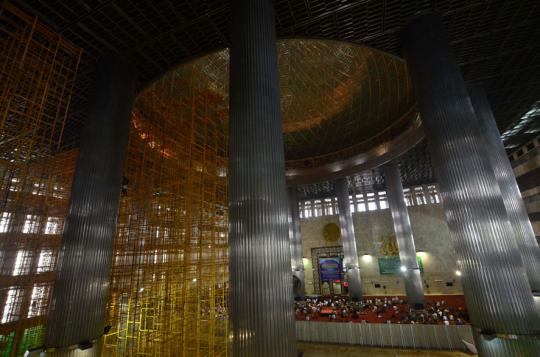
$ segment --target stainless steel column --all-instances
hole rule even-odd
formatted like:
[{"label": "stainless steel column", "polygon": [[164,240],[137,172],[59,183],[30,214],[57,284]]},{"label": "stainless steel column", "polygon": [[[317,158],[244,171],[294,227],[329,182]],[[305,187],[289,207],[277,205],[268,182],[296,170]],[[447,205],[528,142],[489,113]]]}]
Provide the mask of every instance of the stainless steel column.
[{"label": "stainless steel column", "polygon": [[230,61],[230,154],[229,186],[230,202],[229,216],[230,232],[229,236],[230,250],[230,289],[229,293],[233,356],[266,357],[295,356],[296,348],[291,277],[291,259],[288,232],[288,199],[285,179],[284,156],[274,12],[272,0],[232,0],[232,19]]},{"label": "stainless steel column", "polygon": [[335,181],[335,189],[338,202],[339,218],[344,255],[343,269],[344,269],[346,278],[349,284],[349,295],[352,300],[359,300],[362,296],[362,291],[360,273],[354,228],[350,207],[350,203],[348,187],[348,182],[346,178],[342,178]]},{"label": "stainless steel column", "polygon": [[291,263],[293,276],[297,279],[293,285],[293,294],[296,300],[301,300],[305,298],[305,274],[303,262],[303,256],[301,232],[300,221],[300,213],[298,205],[298,200],[296,187],[291,187],[288,189],[289,203],[289,209],[291,217],[290,228],[291,232],[290,236],[291,244],[290,242],[291,252]]},{"label": "stainless steel column", "polygon": [[408,303],[415,308],[422,308],[424,304],[424,297],[422,279],[416,255],[416,250],[410,221],[403,191],[400,172],[397,164],[392,162],[386,165],[384,169],[388,201],[392,216],[401,265],[406,269],[403,273],[404,277],[405,287]]},{"label": "stainless steel column", "polygon": [[536,294],[540,294],[540,249],[537,241],[524,203],[511,165],[503,145],[499,131],[488,100],[484,90],[480,85],[467,87],[478,121],[479,128],[485,142],[486,148],[489,153],[489,159],[492,166],[501,191],[503,201],[516,239],[532,290]]},{"label": "stainless steel column", "polygon": [[491,167],[477,127],[475,115],[467,90],[451,49],[442,20],[438,15],[428,14],[417,18],[406,27],[401,38],[403,50],[414,86],[433,164],[438,181],[444,209],[456,252],[468,309],[473,326],[487,336],[493,333],[517,335],[518,339],[496,338],[490,342],[485,338],[476,339],[481,356],[511,356],[515,355],[532,356],[540,349],[538,340],[531,342],[530,335],[538,334],[540,327],[539,317],[536,312],[530,287],[495,176]]},{"label": "stainless steel column", "polygon": [[[130,115],[135,93],[135,77],[129,65],[113,56],[100,59],[97,64],[95,88],[82,136],[80,150],[72,186],[68,213],[65,224],[52,299],[49,311],[45,343],[46,347],[65,347],[100,338],[103,334],[106,320],[106,305],[109,293],[109,283],[121,188],[123,167],[130,123]],[[94,355],[99,355],[99,351],[95,350]]]}]

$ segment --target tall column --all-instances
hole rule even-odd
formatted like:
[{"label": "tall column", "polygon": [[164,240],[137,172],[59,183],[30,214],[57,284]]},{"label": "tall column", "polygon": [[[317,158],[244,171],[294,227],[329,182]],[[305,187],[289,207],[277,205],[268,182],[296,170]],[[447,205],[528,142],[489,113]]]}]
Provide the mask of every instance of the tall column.
[{"label": "tall column", "polygon": [[349,284],[349,295],[352,300],[359,300],[362,296],[362,291],[360,273],[354,228],[350,207],[350,203],[348,187],[348,183],[346,178],[342,178],[335,181],[335,189],[338,202],[339,218],[344,255],[344,259],[343,266],[347,280]]},{"label": "tall column", "polygon": [[[82,344],[88,345],[88,341],[98,340],[91,355],[100,355],[99,340],[103,334],[106,321],[106,307],[109,291],[109,283],[121,188],[123,168],[130,124],[130,115],[135,94],[135,76],[130,66],[117,57],[102,57],[97,63],[95,87],[82,135],[79,155],[72,185],[68,214],[66,218],[57,269],[51,304],[49,311],[45,343],[46,348],[59,348]],[[59,349],[54,355],[73,354],[73,351]]]},{"label": "tall column", "polygon": [[416,254],[416,250],[410,221],[403,191],[400,172],[397,164],[392,162],[386,165],[384,168],[388,201],[392,216],[401,265],[406,269],[403,273],[404,277],[405,287],[408,303],[415,308],[423,308],[424,304],[424,297],[422,280]]},{"label": "tall column", "polygon": [[298,285],[293,285],[293,294],[295,299],[300,300],[305,299],[305,274],[303,262],[303,256],[300,221],[300,213],[298,205],[298,200],[296,187],[290,187],[288,190],[290,214],[291,214],[291,232],[290,236],[291,240],[291,262],[293,275]]},{"label": "tall column", "polygon": [[[403,50],[415,90],[433,165],[438,181],[444,209],[462,275],[462,283],[471,321],[475,332],[477,345],[482,356],[511,356],[515,355],[532,356],[540,349],[540,341],[531,339],[531,335],[538,334],[540,327],[539,317],[536,313],[531,291],[512,229],[508,221],[500,190],[490,164],[477,127],[475,114],[467,90],[451,49],[442,20],[438,15],[428,14],[417,18],[406,27],[401,38]],[[516,340],[503,336],[516,335]]]},{"label": "tall column", "polygon": [[480,85],[468,87],[469,93],[476,115],[481,133],[484,133],[483,138],[488,152],[490,153],[489,160],[494,170],[496,179],[501,191],[502,197],[521,255],[527,273],[528,279],[534,294],[540,295],[540,248],[537,241],[524,203],[511,165],[501,139],[499,131],[488,100],[484,90]]},{"label": "tall column", "polygon": [[230,290],[229,294],[232,335],[232,353],[233,357],[250,356],[294,356],[296,352],[295,332],[291,278],[291,260],[288,221],[288,201],[285,177],[284,156],[276,43],[275,18],[272,0],[232,0],[232,18],[230,60],[230,123],[229,216],[230,232],[229,237],[230,251],[229,270]]}]

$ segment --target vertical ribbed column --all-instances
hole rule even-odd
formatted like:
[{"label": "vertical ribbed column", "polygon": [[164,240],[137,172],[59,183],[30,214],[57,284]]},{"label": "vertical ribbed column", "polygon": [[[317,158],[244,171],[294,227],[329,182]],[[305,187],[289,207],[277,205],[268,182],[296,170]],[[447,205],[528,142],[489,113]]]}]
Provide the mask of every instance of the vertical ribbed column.
[{"label": "vertical ribbed column", "polygon": [[80,150],[72,186],[68,214],[65,223],[52,298],[48,319],[45,343],[45,347],[64,347],[99,338],[103,335],[105,324],[110,274],[121,188],[123,167],[130,123],[130,115],[135,93],[135,77],[129,65],[113,56],[100,59],[97,64],[95,89],[82,135]]},{"label": "vertical ribbed column", "polygon": [[[476,339],[482,356],[512,356],[513,351],[518,350],[525,356],[532,356],[534,352],[531,347],[529,336],[539,332],[540,322],[535,310],[532,294],[518,249],[497,182],[478,132],[475,114],[462,77],[450,47],[442,19],[433,13],[417,18],[407,26],[402,36],[402,47],[415,90],[433,164],[438,181],[444,209],[462,275],[462,283],[473,327],[487,336],[492,333],[517,335],[517,339],[497,338],[490,342],[485,338]],[[491,348],[496,342],[498,353]]]},{"label": "vertical ribbed column", "polygon": [[300,300],[305,298],[305,274],[303,262],[303,257],[301,233],[300,220],[300,214],[296,187],[290,187],[288,190],[289,202],[289,206],[291,217],[290,228],[291,232],[290,236],[291,244],[291,263],[293,276],[297,278],[293,286],[293,292],[295,299]]},{"label": "vertical ribbed column", "polygon": [[500,134],[487,97],[482,87],[478,85],[467,88],[478,120],[478,124],[484,140],[488,154],[489,160],[494,170],[495,176],[501,191],[502,197],[510,222],[511,223],[532,290],[537,294],[540,294],[540,248],[537,241],[524,203],[510,162],[503,145]]},{"label": "vertical ribbed column", "polygon": [[392,162],[386,165],[384,169],[388,201],[392,216],[401,265],[406,268],[403,273],[407,298],[409,304],[415,308],[422,308],[424,304],[424,297],[422,280],[416,254],[416,250],[409,216],[403,191],[400,172],[397,164]]},{"label": "vertical ribbed column", "polygon": [[288,220],[288,201],[285,177],[283,137],[282,130],[274,12],[272,0],[232,0],[232,24],[230,58],[230,144],[229,197],[230,289],[229,294],[233,357],[266,357],[294,356],[296,352],[295,333],[291,279],[291,261]]},{"label": "vertical ribbed column", "polygon": [[346,178],[342,178],[335,181],[335,191],[338,201],[339,219],[344,256],[343,266],[347,280],[349,284],[349,295],[352,300],[359,300],[362,296],[362,291],[360,273],[354,228],[350,207],[350,203],[348,187],[348,182]]}]

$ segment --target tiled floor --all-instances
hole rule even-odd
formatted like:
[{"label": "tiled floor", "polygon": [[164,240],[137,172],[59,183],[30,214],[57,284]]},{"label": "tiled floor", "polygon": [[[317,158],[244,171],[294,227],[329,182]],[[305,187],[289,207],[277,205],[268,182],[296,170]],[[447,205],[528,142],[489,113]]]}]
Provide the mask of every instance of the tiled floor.
[{"label": "tiled floor", "polygon": [[462,352],[438,351],[391,349],[353,346],[348,346],[325,344],[315,344],[299,343],[298,347],[299,351],[303,352],[303,357],[355,357],[359,356],[380,357],[414,357],[418,356],[423,357],[458,357],[473,356]]}]

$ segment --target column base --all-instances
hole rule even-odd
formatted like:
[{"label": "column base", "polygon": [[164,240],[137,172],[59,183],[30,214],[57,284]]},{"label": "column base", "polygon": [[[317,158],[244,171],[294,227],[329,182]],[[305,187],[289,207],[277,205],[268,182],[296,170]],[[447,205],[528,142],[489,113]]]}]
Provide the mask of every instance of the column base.
[{"label": "column base", "polygon": [[100,339],[95,340],[92,346],[85,349],[82,349],[77,346],[69,347],[40,353],[35,355],[31,354],[29,356],[52,357],[100,357],[102,353],[103,338],[98,338]]},{"label": "column base", "polygon": [[491,339],[489,336],[480,335],[473,327],[473,334],[476,347],[478,351],[478,356],[483,357],[507,357],[511,356],[528,357],[534,357],[538,356],[538,351],[540,351],[540,339],[528,338],[521,338],[515,339],[495,337]]}]

